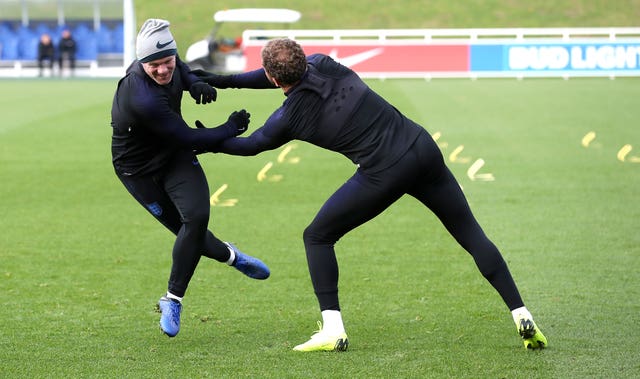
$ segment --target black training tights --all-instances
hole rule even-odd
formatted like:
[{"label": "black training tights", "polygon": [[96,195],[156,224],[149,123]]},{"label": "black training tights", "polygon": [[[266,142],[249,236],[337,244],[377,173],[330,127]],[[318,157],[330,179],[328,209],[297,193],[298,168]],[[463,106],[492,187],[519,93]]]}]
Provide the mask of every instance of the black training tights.
[{"label": "black training tights", "polygon": [[523,306],[523,302],[506,264],[496,246],[489,240],[476,220],[458,183],[444,163],[442,155],[430,136],[425,131],[404,157],[388,169],[372,174],[359,170],[326,201],[310,225],[305,229],[303,237],[311,279],[321,310],[339,310],[338,287],[339,271],[334,249],[335,243],[345,234],[375,217],[405,194],[413,196],[431,210],[440,220],[448,231],[464,249],[471,254],[479,270],[496,290],[510,310]]},{"label": "black training tights", "polygon": [[230,253],[225,244],[217,238],[208,229],[208,225],[210,213],[209,190],[206,177],[196,158],[188,153],[174,159],[162,172],[152,175],[131,177],[127,176],[118,176],[124,185],[134,198],[150,212],[155,218],[176,235],[172,253],[173,260],[167,289],[173,294],[180,297],[184,295],[201,256],[211,258],[223,262],[229,259]]}]

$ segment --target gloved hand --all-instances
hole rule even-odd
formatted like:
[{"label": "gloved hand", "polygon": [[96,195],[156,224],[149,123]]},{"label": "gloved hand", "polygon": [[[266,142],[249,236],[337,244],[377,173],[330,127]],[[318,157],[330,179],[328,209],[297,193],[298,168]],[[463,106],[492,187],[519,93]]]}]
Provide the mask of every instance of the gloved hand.
[{"label": "gloved hand", "polygon": [[[248,125],[250,121],[250,113],[243,109],[240,111],[236,111],[232,112],[227,121],[223,124],[217,127],[216,129],[221,128],[228,130],[235,136],[239,135],[243,133],[248,129]],[[196,120],[195,124],[197,128],[207,128],[200,120]]]},{"label": "gloved hand", "polygon": [[219,86],[219,82],[222,75],[220,75],[208,72],[201,69],[195,69],[197,70],[192,70],[191,73],[195,75],[208,84],[215,87]]},{"label": "gloved hand", "polygon": [[194,82],[189,89],[190,96],[195,99],[197,104],[207,104],[216,100],[217,96],[217,92],[215,88],[204,82]]},{"label": "gloved hand", "polygon": [[230,115],[226,124],[235,125],[236,135],[240,135],[246,131],[250,122],[250,114],[244,109],[239,111],[235,111]]},{"label": "gloved hand", "polygon": [[[197,120],[196,120],[195,124],[197,128],[206,128],[206,127],[201,121]],[[202,149],[203,150],[195,149],[194,148],[193,153],[196,155],[202,154],[207,152],[206,150]]]}]

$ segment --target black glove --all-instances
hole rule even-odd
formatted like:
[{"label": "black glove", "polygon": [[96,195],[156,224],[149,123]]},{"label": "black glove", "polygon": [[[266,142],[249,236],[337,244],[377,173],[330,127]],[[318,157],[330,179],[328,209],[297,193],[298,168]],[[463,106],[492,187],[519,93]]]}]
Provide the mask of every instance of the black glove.
[{"label": "black glove", "polygon": [[216,89],[212,87],[208,84],[204,82],[195,82],[190,86],[189,91],[191,97],[195,99],[197,104],[207,104],[215,101],[217,97],[217,93]]},{"label": "black glove", "polygon": [[223,75],[220,75],[208,72],[201,69],[197,69],[190,72],[195,75],[202,80],[208,84],[212,86],[217,87],[220,85],[220,79]]},{"label": "black glove", "polygon": [[[243,109],[240,111],[236,111],[232,112],[228,119],[225,123],[221,125],[216,128],[221,128],[230,132],[235,136],[239,135],[243,133],[248,129],[248,125],[250,121],[250,113]],[[196,120],[195,124],[197,128],[207,128],[200,120]]]},{"label": "black glove", "polygon": [[[196,120],[195,124],[197,128],[205,128],[207,127],[198,120]],[[196,155],[203,154],[201,153],[206,153],[207,151],[203,149],[203,150],[194,149],[193,152]]]},{"label": "black glove", "polygon": [[240,135],[246,131],[250,122],[250,113],[243,109],[239,111],[235,111],[230,115],[226,124],[235,126],[236,135]]}]

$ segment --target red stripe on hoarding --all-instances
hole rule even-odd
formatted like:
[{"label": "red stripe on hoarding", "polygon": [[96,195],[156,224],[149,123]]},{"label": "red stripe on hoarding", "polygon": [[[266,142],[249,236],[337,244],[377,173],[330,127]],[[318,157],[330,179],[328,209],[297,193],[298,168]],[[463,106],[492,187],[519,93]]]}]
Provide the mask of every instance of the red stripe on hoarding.
[{"label": "red stripe on hoarding", "polygon": [[[306,45],[302,42],[302,46],[306,54],[322,53],[330,56],[360,73],[376,73],[385,72],[392,73],[415,72],[445,72],[449,71],[464,72],[469,72],[469,45],[323,45]],[[246,71],[254,70],[261,67],[260,52],[263,46],[246,46],[244,52],[246,59]]]}]

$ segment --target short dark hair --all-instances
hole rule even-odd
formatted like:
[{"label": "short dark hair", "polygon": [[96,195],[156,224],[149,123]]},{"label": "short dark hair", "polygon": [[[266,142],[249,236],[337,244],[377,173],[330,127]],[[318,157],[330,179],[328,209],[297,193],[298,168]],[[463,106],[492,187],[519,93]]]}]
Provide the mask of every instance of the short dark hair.
[{"label": "short dark hair", "polygon": [[301,79],[307,68],[307,63],[305,53],[299,44],[293,40],[285,38],[270,40],[265,46],[262,51],[262,63],[263,67],[270,76],[277,80],[280,85],[293,85]]}]

